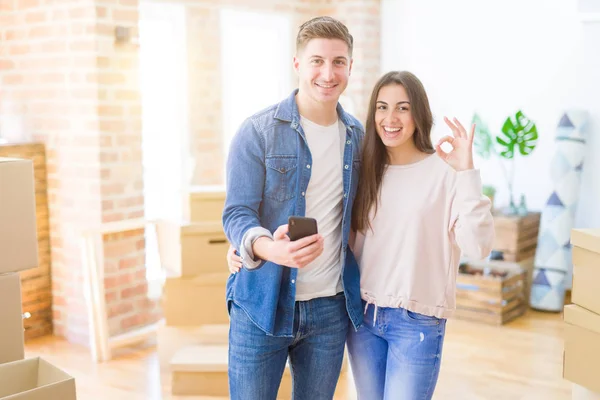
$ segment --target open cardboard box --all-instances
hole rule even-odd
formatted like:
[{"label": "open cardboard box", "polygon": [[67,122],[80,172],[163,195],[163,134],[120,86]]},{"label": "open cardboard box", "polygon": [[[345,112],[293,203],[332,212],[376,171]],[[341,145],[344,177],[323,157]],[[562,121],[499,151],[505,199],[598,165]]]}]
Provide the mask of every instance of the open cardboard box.
[{"label": "open cardboard box", "polygon": [[0,365],[0,400],[76,400],[76,390],[74,378],[46,361],[38,357],[29,359],[16,361]]}]

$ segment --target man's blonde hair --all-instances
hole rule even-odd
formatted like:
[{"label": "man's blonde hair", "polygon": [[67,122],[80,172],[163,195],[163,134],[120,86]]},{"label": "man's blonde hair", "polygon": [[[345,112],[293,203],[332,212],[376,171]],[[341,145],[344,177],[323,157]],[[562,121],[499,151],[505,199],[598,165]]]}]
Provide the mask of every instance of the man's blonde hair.
[{"label": "man's blonde hair", "polygon": [[303,49],[310,40],[319,38],[326,39],[338,39],[344,41],[348,47],[350,57],[352,57],[353,43],[353,38],[348,29],[343,23],[329,16],[319,16],[321,17],[316,17],[302,24],[299,29],[296,41],[296,51],[298,52]]}]

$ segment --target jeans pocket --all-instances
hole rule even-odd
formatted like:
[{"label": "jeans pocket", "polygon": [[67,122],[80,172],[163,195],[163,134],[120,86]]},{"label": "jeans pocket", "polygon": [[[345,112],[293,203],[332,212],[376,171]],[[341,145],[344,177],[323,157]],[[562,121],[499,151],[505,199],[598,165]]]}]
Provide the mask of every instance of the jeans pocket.
[{"label": "jeans pocket", "polygon": [[297,172],[297,157],[293,156],[276,156],[272,157],[268,157],[265,162],[266,166],[265,196],[274,200],[281,201],[285,201],[295,197]]},{"label": "jeans pocket", "polygon": [[435,317],[422,314],[405,309],[404,312],[406,318],[409,322],[416,323],[422,325],[430,326],[439,325],[441,320]]}]

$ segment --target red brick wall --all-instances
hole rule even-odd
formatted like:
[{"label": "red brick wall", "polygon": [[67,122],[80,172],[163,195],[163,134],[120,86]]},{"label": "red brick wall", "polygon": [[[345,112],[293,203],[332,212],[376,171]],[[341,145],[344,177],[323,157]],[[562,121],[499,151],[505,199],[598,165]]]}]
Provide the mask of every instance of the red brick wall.
[{"label": "red brick wall", "polygon": [[51,245],[54,331],[58,334],[76,342],[85,342],[87,338],[87,320],[82,288],[81,262],[77,232],[88,224],[100,221],[99,143],[96,127],[98,87],[89,77],[95,70],[95,8],[93,2],[72,2],[64,0],[1,0],[0,5],[0,109],[3,122],[1,135],[20,134],[18,127],[7,131],[6,120],[16,121],[28,138],[44,142],[47,148],[48,191]]},{"label": "red brick wall", "polygon": [[[133,37],[137,36],[139,15],[137,0],[127,0],[111,1],[95,1],[97,16],[97,61],[96,68],[99,98],[97,111],[100,146],[101,222],[110,222],[144,217],[144,202],[143,189],[141,96],[139,84],[139,46],[135,43],[119,43],[115,41],[115,27],[119,26],[131,29]],[[109,330],[112,336],[156,321],[161,317],[158,302],[147,299],[147,288],[145,260],[145,243],[143,229],[105,236],[104,240],[105,284]]]}]

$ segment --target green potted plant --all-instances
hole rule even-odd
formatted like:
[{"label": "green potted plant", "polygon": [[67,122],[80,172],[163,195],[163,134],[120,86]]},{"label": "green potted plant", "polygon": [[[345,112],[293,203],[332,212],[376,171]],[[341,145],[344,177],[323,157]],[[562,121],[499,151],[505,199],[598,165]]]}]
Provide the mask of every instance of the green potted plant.
[{"label": "green potted plant", "polygon": [[[493,137],[489,129],[477,113],[473,115],[472,123],[476,124],[474,143],[474,148],[477,155],[483,159],[490,159],[492,156],[498,160],[509,191],[509,208],[503,212],[507,214],[517,214],[523,212],[515,205],[514,196],[515,160],[518,155],[524,157],[530,155],[537,145],[538,134],[536,125],[520,110],[513,116],[507,117],[501,129],[501,133]],[[524,196],[521,196],[521,208],[524,208]]]}]

